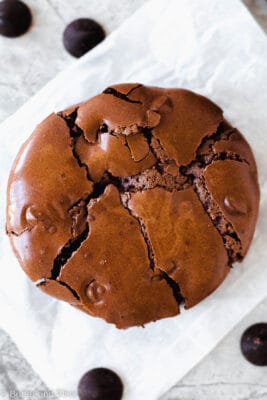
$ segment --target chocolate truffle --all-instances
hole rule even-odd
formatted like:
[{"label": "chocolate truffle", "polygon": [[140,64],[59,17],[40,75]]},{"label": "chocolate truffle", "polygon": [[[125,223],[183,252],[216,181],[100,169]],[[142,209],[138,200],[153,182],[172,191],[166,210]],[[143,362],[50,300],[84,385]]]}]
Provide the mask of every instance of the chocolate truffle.
[{"label": "chocolate truffle", "polygon": [[247,360],[253,364],[259,366],[267,366],[267,323],[258,323],[249,327],[243,334],[241,340],[241,349],[242,353]]},{"label": "chocolate truffle", "polygon": [[87,372],[81,379],[78,386],[78,394],[80,400],[121,400],[123,391],[123,386],[121,381],[117,374],[110,370],[105,368],[97,368]]},{"label": "chocolate truffle", "polygon": [[72,55],[79,58],[98,44],[105,38],[105,33],[103,29],[100,24],[95,21],[91,19],[85,18],[80,18],[70,23],[66,28],[63,35],[63,42],[66,50]]},{"label": "chocolate truffle", "polygon": [[85,102],[57,114],[53,114],[40,124],[20,150],[10,175],[7,200],[7,230],[14,250],[23,269],[42,291],[67,302],[91,315],[102,318],[122,329],[177,315],[182,303],[186,309],[192,307],[214,291],[225,278],[234,262],[243,260],[251,242],[258,213],[259,195],[256,166],[251,149],[239,131],[226,122],[221,109],[205,97],[183,89],[164,89],[136,84],[120,84],[108,88],[101,94]]},{"label": "chocolate truffle", "polygon": [[25,33],[31,26],[32,18],[31,12],[28,6],[24,2],[17,0],[6,0],[0,2],[0,34],[4,36],[11,37],[16,37],[21,35]]}]

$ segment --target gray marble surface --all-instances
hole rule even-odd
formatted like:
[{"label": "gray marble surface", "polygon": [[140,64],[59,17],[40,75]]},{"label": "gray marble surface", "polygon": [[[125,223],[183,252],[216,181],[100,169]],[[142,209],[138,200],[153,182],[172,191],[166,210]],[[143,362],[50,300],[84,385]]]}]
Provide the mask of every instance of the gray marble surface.
[{"label": "gray marble surface", "polygon": [[33,13],[34,23],[30,31],[26,34],[14,40],[6,38],[0,36],[0,52],[1,56],[0,69],[0,122],[13,113],[34,94],[60,71],[76,60],[64,50],[62,40],[62,34],[67,24],[76,18],[88,16],[95,19],[102,24],[107,34],[115,29],[140,6],[144,3],[144,0],[72,0],[25,0],[30,7]]},{"label": "gray marble surface", "polygon": [[[64,51],[61,38],[63,29],[68,22],[77,17],[86,16],[94,18],[101,22],[108,33],[115,29],[122,21],[133,13],[146,0],[76,0],[72,1],[58,0],[24,0],[31,6],[34,16],[34,25],[30,33],[16,40],[0,38],[0,52],[1,56],[0,71],[0,121],[9,116],[58,72],[72,63],[75,60]],[[267,297],[266,300],[249,315],[198,365],[160,400],[267,400],[267,367],[254,367],[245,361],[240,352],[239,343],[241,334],[246,327],[255,322],[266,321],[267,317]],[[20,353],[11,339],[4,331],[0,329],[0,400],[18,399],[43,399],[56,400],[57,396],[51,393]],[[267,0],[244,0],[257,20],[267,32]]]}]

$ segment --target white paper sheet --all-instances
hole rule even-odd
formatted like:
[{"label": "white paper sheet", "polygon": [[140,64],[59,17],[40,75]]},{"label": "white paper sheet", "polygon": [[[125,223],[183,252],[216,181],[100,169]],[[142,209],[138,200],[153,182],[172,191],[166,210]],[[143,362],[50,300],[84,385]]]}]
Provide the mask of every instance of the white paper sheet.
[{"label": "white paper sheet", "polygon": [[[266,265],[267,255],[267,72],[267,39],[244,6],[237,0],[225,0],[221,2],[210,0],[152,0],[129,19],[102,44],[53,80],[14,115],[0,126],[1,143],[0,152],[0,226],[1,230],[0,253],[1,276],[0,285],[0,323],[11,335],[23,353],[50,388],[74,391],[81,375],[91,367],[105,366],[117,371],[125,383],[125,400],[156,400],[193,367],[248,313],[266,296],[267,271]],[[52,111],[62,109],[67,106],[90,97],[110,84],[124,81],[139,82],[161,86],[185,87],[210,97],[224,109],[226,118],[243,132],[254,150],[259,170],[261,190],[261,207],[258,225],[251,249],[244,262],[236,265],[220,288],[202,303],[178,317],[147,325],[145,329],[137,328],[120,331],[104,322],[81,313],[67,305],[45,295],[34,287],[21,270],[10,248],[8,239],[3,233],[5,221],[4,209],[6,183],[11,164],[21,144],[29,135],[37,123]]]}]

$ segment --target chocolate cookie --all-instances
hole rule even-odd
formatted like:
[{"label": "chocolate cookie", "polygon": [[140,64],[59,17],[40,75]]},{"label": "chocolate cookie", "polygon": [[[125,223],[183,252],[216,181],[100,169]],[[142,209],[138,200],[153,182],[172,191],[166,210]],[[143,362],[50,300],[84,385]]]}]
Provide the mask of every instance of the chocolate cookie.
[{"label": "chocolate cookie", "polygon": [[122,84],[107,88],[103,93],[79,105],[49,117],[39,125],[20,151],[11,172],[8,186],[7,229],[15,252],[23,269],[42,291],[67,302],[91,315],[100,317],[120,328],[144,324],[158,319],[178,315],[181,304],[188,308],[194,306],[217,288],[227,275],[233,263],[243,259],[251,242],[258,213],[259,197],[256,166],[251,149],[239,131],[226,122],[221,109],[206,98],[183,89],[164,89],[136,84]]}]

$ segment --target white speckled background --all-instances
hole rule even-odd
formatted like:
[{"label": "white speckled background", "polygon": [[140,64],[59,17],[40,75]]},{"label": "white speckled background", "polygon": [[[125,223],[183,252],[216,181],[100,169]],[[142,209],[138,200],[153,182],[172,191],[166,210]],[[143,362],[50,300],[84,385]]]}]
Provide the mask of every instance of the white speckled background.
[{"label": "white speckled background", "polygon": [[[71,1],[59,0],[25,0],[31,6],[34,16],[34,25],[30,33],[18,39],[8,39],[0,37],[0,52],[1,56],[0,71],[0,121],[11,114],[31,96],[39,90],[46,82],[75,60],[64,51],[61,38],[64,26],[74,18],[88,16],[96,19],[103,25],[107,33],[111,32],[125,19],[144,3],[144,0],[75,0]],[[246,362],[240,354],[239,345],[239,339],[244,329],[253,322],[266,321],[267,301],[265,301],[232,331],[215,350],[211,353],[167,394],[162,400],[267,400],[267,368],[255,367]],[[51,394],[21,355],[5,332],[0,330],[0,399],[4,400],[16,398],[25,399],[39,399],[43,398],[55,400],[56,396]],[[267,0],[244,0],[258,20],[267,31]]]}]

